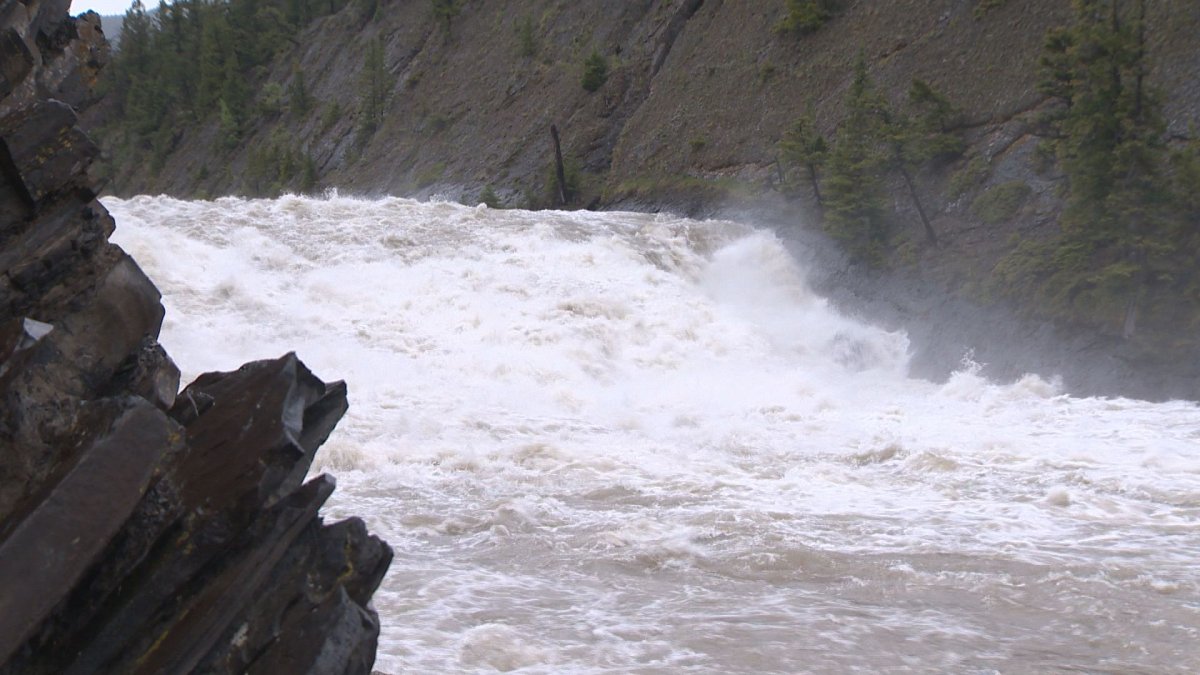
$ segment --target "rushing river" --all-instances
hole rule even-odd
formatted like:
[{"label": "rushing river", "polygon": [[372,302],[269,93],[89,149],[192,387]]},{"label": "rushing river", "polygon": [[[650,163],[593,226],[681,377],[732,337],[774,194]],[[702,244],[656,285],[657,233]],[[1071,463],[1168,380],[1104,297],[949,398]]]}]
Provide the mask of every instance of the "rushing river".
[{"label": "rushing river", "polygon": [[774,235],[739,224],[638,214],[501,211],[401,199],[295,198],[191,202],[145,197],[104,201],[119,222],[115,238],[162,289],[167,312],[161,340],[189,379],[295,349],[320,378],[350,382],[351,409],[313,466],[340,480],[325,517],[360,516],[397,551],[375,603],[384,624],[376,669],[388,674],[519,671],[530,673],[1200,673],[1200,409],[1192,403],[1068,397],[1046,375],[1002,386],[984,381],[969,364],[942,385],[906,377],[907,338],[844,317],[806,287],[803,274]]}]

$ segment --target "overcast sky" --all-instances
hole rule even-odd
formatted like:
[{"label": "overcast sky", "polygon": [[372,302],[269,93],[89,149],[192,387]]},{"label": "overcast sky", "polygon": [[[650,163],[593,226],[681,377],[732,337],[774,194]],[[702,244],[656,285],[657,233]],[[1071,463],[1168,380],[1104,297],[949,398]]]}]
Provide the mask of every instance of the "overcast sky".
[{"label": "overcast sky", "polygon": [[[91,9],[102,15],[113,15],[124,14],[132,4],[133,0],[72,0],[70,11],[71,15],[77,15]],[[143,3],[149,8],[157,6],[157,0],[143,0]]]}]

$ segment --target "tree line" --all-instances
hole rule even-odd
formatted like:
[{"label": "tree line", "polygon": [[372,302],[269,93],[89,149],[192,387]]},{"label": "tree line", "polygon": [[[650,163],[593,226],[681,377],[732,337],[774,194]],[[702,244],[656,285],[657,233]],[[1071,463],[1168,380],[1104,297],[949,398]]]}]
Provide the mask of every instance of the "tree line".
[{"label": "tree line", "polygon": [[914,174],[928,164],[949,162],[961,156],[967,146],[958,129],[962,116],[946,97],[922,80],[913,80],[905,106],[893,106],[872,81],[865,58],[860,55],[844,105],[844,117],[830,141],[818,131],[812,113],[801,116],[785,134],[780,144],[783,162],[803,173],[812,192],[816,209],[827,231],[845,245],[850,255],[872,264],[880,264],[887,255],[891,215],[886,205],[888,196],[886,181],[893,177],[902,181],[907,195],[920,219],[926,243],[937,247],[940,241],[916,185]]},{"label": "tree line", "polygon": [[1192,329],[1200,328],[1200,204],[1200,147],[1195,139],[1170,144],[1163,112],[1163,94],[1149,82],[1147,0],[1074,0],[1075,19],[1072,25],[1049,32],[1042,55],[1040,90],[1058,104],[1045,121],[1045,142],[1056,158],[1066,180],[1066,197],[1058,237],[1046,243],[1023,243],[1004,270],[1014,291],[1032,297],[1072,318],[1101,320],[1128,338],[1137,333],[1140,317],[1147,313],[1172,325],[1190,319]]},{"label": "tree line", "polygon": [[[1200,143],[1196,138],[1169,140],[1162,110],[1164,96],[1149,82],[1147,0],[1073,0],[1074,22],[1048,33],[1039,66],[1039,88],[1054,104],[1040,124],[1041,150],[1058,171],[1063,206],[1055,237],[1021,240],[995,269],[995,290],[1046,316],[1095,325],[1130,339],[1138,331],[1140,318],[1148,316],[1160,326],[1179,325],[1194,332],[1200,327]],[[962,117],[948,99],[924,82],[915,79],[903,105],[893,105],[871,80],[865,59],[860,57],[843,106],[842,120],[829,139],[818,132],[812,113],[802,115],[780,141],[781,159],[807,186],[824,227],[856,259],[878,266],[892,253],[889,234],[894,215],[888,207],[889,185],[901,186],[920,220],[926,242],[935,247],[940,242],[914,180],[921,168],[949,164],[963,156]],[[803,1],[790,6],[821,8],[820,3]],[[1017,191],[993,188],[1001,197]]]},{"label": "tree line", "polygon": [[[315,18],[341,10],[348,0],[180,0],[159,3],[156,12],[148,12],[140,0],[135,0],[125,15],[120,46],[105,77],[105,95],[113,101],[114,113],[110,131],[128,155],[149,155],[151,162],[161,163],[177,138],[179,130],[217,114],[222,142],[231,148],[237,144],[253,118],[279,105],[278,96],[250,89],[277,54],[293,45],[296,33]],[[288,93],[292,105],[303,108],[311,103],[301,75]]]}]

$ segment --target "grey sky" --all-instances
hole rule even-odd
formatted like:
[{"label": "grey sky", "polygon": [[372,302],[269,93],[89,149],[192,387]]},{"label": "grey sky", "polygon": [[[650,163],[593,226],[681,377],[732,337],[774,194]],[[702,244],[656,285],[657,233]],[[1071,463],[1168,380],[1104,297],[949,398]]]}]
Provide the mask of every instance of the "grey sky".
[{"label": "grey sky", "polygon": [[[77,15],[91,9],[102,15],[115,15],[124,14],[129,8],[133,0],[72,0],[70,11],[71,15]],[[157,5],[157,0],[152,0],[149,2],[142,0],[148,9]]]}]

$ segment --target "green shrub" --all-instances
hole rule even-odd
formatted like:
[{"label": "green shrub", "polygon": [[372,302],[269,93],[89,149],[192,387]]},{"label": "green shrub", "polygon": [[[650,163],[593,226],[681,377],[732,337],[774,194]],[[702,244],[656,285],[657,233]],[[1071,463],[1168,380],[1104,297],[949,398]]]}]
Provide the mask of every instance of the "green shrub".
[{"label": "green shrub", "polygon": [[974,215],[986,224],[995,225],[1012,219],[1033,191],[1025,182],[1018,180],[1014,180],[995,186],[978,196],[971,205],[971,210]]},{"label": "green shrub", "polygon": [[440,21],[446,34],[449,35],[452,25],[453,20],[461,13],[461,8],[462,0],[431,0],[431,4],[435,20]]},{"label": "green shrub", "polygon": [[518,52],[521,57],[530,58],[535,57],[539,49],[538,39],[535,30],[535,25],[531,17],[527,16],[517,25]]},{"label": "green shrub", "polygon": [[340,102],[335,101],[327,106],[322,116],[321,122],[320,133],[323,134],[327,132],[341,119],[343,114]]},{"label": "green shrub", "polygon": [[484,204],[489,208],[495,209],[500,207],[500,199],[490,184],[482,190],[477,201]]},{"label": "green shrub", "polygon": [[311,154],[306,153],[303,159],[302,168],[302,172],[299,185],[299,189],[301,193],[306,194],[313,192],[317,185],[318,177],[315,161]]},{"label": "green shrub", "polygon": [[823,26],[837,12],[839,3],[835,0],[786,0],[787,14],[775,25],[774,30],[779,33],[791,33],[802,35],[814,32]]},{"label": "green shrub", "polygon": [[607,61],[604,56],[594,50],[591,55],[584,61],[581,84],[584,89],[589,92],[594,92],[600,88],[606,82],[608,75],[608,66]]},{"label": "green shrub", "polygon": [[973,16],[977,19],[981,18],[993,10],[1003,6],[1008,0],[980,0],[973,11]]},{"label": "green shrub", "polygon": [[218,100],[218,114],[220,137],[223,145],[228,149],[236,147],[241,136],[240,124],[236,116],[224,99]]},{"label": "green shrub", "polygon": [[282,111],[284,98],[284,89],[278,82],[269,82],[261,88],[258,102],[258,106],[260,113],[270,116],[278,115]]},{"label": "green shrub", "polygon": [[290,100],[289,104],[290,112],[299,117],[305,116],[311,108],[313,102],[313,98],[307,88],[303,71],[298,69],[294,71],[292,80],[289,85],[288,91]]},{"label": "green shrub", "polygon": [[950,199],[957,199],[982,183],[991,172],[987,162],[981,156],[974,156],[959,170],[950,178],[948,189]]}]

